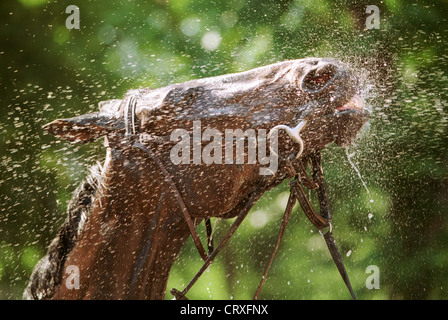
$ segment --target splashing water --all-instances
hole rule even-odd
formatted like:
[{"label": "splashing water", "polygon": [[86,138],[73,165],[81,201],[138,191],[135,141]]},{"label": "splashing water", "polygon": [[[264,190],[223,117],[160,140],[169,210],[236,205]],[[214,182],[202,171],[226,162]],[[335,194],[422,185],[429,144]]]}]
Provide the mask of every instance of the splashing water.
[{"label": "splashing water", "polygon": [[354,153],[350,154],[349,149],[348,147],[345,147],[345,151],[347,158],[348,161],[357,174],[361,181],[364,187],[365,188],[370,199],[370,203],[373,203],[374,201],[371,195],[370,191],[367,186],[359,170],[351,159],[354,155]]}]

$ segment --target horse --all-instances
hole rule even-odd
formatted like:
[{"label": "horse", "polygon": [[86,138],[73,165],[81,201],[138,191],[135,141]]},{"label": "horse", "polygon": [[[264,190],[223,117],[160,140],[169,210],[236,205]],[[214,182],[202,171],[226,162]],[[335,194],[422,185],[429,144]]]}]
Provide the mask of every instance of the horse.
[{"label": "horse", "polygon": [[[94,165],[84,182],[77,188],[68,206],[68,216],[44,256],[35,267],[24,293],[25,299],[164,299],[169,272],[186,240],[191,235],[201,257],[207,262],[212,247],[207,254],[197,235],[196,226],[212,217],[227,219],[246,214],[263,193],[273,188],[289,177],[285,159],[292,155],[297,159],[308,159],[332,142],[341,145],[350,144],[369,117],[360,94],[359,80],[349,67],[336,60],[324,58],[307,58],[280,62],[243,72],[189,81],[156,89],[143,88],[129,91],[123,98],[99,103],[100,111],[71,118],[54,120],[43,128],[59,138],[76,143],[85,143],[104,138],[106,153],[105,162]],[[248,159],[252,140],[249,132],[260,132],[258,143],[269,140],[269,160],[278,161],[278,166],[263,167],[263,162]],[[219,133],[235,134],[224,145],[230,148],[223,154]],[[243,140],[243,147],[239,149],[238,140]],[[76,282],[73,273],[66,270],[76,270]]]}]

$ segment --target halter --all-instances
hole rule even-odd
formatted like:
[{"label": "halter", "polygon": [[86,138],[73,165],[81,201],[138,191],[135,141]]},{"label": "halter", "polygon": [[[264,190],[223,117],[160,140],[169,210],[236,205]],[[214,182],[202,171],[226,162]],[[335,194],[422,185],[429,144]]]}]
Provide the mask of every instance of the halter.
[{"label": "halter", "polygon": [[[290,194],[278,236],[276,244],[254,297],[255,301],[257,299],[279,246],[294,205],[298,201],[303,211],[312,224],[318,229],[320,234],[324,237],[326,244],[339,272],[353,299],[356,299],[339,251],[332,232],[331,214],[328,197],[324,183],[320,152],[316,152],[303,160],[299,158],[303,150],[303,141],[300,150],[296,155],[292,155],[285,159],[281,157],[285,162],[288,175],[291,180],[289,184],[290,188]],[[187,299],[186,294],[212,262],[245,218],[254,204],[275,180],[283,177],[278,177],[278,172],[271,176],[263,176],[262,180],[248,197],[241,211],[224,237],[214,250],[212,239],[212,230],[210,218],[205,218],[207,238],[208,255],[205,251],[184,201],[169,172],[154,151],[142,144],[141,135],[137,135],[135,122],[136,96],[132,95],[123,101],[124,106],[125,136],[132,144],[132,146],[143,151],[154,161],[161,171],[170,190],[180,207],[182,215],[187,224],[194,243],[200,255],[204,261],[203,265],[183,291],[172,288],[171,292],[177,300]],[[320,214],[316,213],[305,193],[303,186],[311,190],[316,190],[319,198]],[[309,162],[312,169],[312,178],[308,177],[306,169]],[[302,127],[296,126],[297,139],[301,140],[299,133]],[[276,129],[284,129],[277,125]]]}]

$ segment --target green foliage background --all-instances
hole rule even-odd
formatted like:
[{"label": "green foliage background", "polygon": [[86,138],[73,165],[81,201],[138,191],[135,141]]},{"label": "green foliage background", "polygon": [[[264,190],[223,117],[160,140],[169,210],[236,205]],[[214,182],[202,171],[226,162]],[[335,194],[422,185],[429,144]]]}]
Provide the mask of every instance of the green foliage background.
[{"label": "green foliage background", "polygon": [[[324,154],[324,170],[334,217],[335,233],[357,296],[362,299],[448,299],[447,159],[447,128],[448,50],[447,1],[370,0],[366,1],[299,0],[277,1],[243,0],[74,1],[11,0],[0,2],[0,299],[19,299],[35,264],[43,255],[65,217],[65,209],[73,191],[85,176],[90,165],[105,158],[101,141],[85,146],[72,145],[45,134],[40,127],[54,119],[96,111],[98,101],[120,97],[129,89],[149,86],[154,88],[186,80],[246,70],[278,61],[312,56],[337,58],[352,64],[362,76],[367,101],[372,111],[372,120],[358,141],[349,151],[367,186],[370,195],[348,160],[344,149],[330,144]],[[193,299],[250,299],[255,291],[276,238],[288,191],[285,183],[263,197],[214,264],[188,295]],[[297,207],[260,297],[264,299],[346,299],[350,297],[319,235]],[[200,267],[201,261],[189,239],[173,269],[168,286],[182,289]],[[65,25],[67,5],[80,7],[81,29],[68,30]],[[380,29],[366,29],[366,5],[376,5],[380,10]],[[380,289],[366,289],[366,267],[376,264],[380,271]],[[232,221],[218,221],[215,237],[220,238]],[[209,36],[220,44],[210,50],[202,41]]]}]

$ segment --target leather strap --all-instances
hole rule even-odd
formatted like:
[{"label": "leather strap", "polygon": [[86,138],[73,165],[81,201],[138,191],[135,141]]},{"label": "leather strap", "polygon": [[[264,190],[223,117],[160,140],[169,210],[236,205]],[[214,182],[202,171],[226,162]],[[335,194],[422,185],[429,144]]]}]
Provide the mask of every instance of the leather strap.
[{"label": "leather strap", "polygon": [[207,237],[207,241],[208,255],[209,255],[213,252],[214,248],[213,237],[212,239],[213,231],[211,224],[211,219],[207,217],[208,218],[205,218],[206,233]]},{"label": "leather strap", "polygon": [[354,293],[347,273],[343,263],[342,258],[337,246],[333,235],[331,230],[330,229],[327,233],[323,234],[326,243],[330,253],[344,282],[346,285],[351,295],[353,300],[356,300],[356,297]]},{"label": "leather strap", "polygon": [[260,293],[265,280],[266,280],[268,272],[278,249],[280,244],[281,239],[285,231],[287,224],[289,220],[294,206],[296,202],[296,197],[293,190],[292,192],[291,190],[288,201],[283,218],[282,222],[277,239],[276,244],[267,265],[259,285],[253,299],[257,300]]},{"label": "leather strap", "polygon": [[243,221],[255,203],[261,196],[267,188],[275,178],[275,175],[271,177],[267,176],[263,176],[263,181],[256,187],[245,204],[224,237],[223,238],[218,245],[208,257],[200,269],[193,278],[182,291],[180,291],[174,288],[169,291],[177,300],[183,300],[187,299],[186,294],[196,282],[199,278],[204,272],[211,264],[214,260],[217,255],[226,244],[231,237]]},{"label": "leather strap", "polygon": [[197,233],[193,222],[186,206],[170,174],[167,170],[163,163],[155,153],[155,152],[145,146],[136,138],[135,131],[135,119],[136,100],[135,96],[131,96],[125,100],[124,120],[125,118],[125,134],[126,138],[132,141],[133,139],[133,146],[143,151],[148,154],[161,170],[165,181],[168,185],[171,192],[175,198],[179,205],[183,216],[188,226],[194,243],[199,253],[205,262],[207,259],[207,255]]},{"label": "leather strap", "polygon": [[195,245],[199,253],[204,261],[208,260],[207,259],[207,255],[203,247],[195,228],[187,208],[176,186],[169,173],[166,169],[162,162],[152,150],[147,148],[138,141],[134,141],[134,146],[146,152],[156,163],[161,170],[164,176],[165,181],[168,185],[171,191],[178,203],[181,209],[184,218],[189,228]]},{"label": "leather strap", "polygon": [[299,180],[293,180],[290,185],[291,189],[294,193],[296,195],[297,199],[301,206],[304,213],[314,226],[320,230],[327,228],[331,223],[315,212],[308,199],[302,186],[299,182]]},{"label": "leather strap", "polygon": [[[342,278],[348,289],[353,299],[356,300],[353,290],[340,253],[335,241],[332,231],[330,206],[329,205],[328,196],[326,192],[321,164],[321,157],[319,152],[311,156],[311,162],[314,180],[319,187],[317,190],[320,206],[320,214],[316,213],[305,194],[304,190],[300,183],[291,183],[291,188],[296,196],[305,214],[308,218],[323,236],[330,253]],[[297,180],[292,181],[296,182]]]}]

